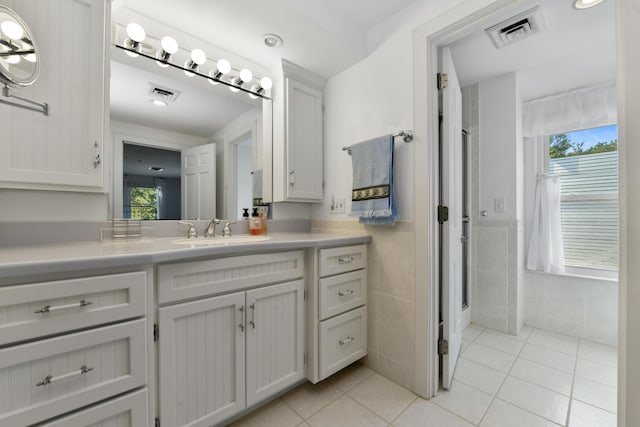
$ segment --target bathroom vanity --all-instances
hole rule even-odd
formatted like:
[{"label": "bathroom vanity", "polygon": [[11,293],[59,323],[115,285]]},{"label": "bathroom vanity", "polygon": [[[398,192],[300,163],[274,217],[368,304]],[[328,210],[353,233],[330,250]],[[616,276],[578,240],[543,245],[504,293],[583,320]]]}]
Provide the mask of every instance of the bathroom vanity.
[{"label": "bathroom vanity", "polygon": [[0,396],[0,425],[86,426],[108,421],[121,425],[204,426],[220,425],[307,380],[318,382],[366,355],[366,249],[370,236],[335,236],[305,233],[282,233],[269,236],[269,240],[223,244],[184,244],[184,238],[163,238],[126,242],[84,242],[0,249],[0,388],[9,392]]}]

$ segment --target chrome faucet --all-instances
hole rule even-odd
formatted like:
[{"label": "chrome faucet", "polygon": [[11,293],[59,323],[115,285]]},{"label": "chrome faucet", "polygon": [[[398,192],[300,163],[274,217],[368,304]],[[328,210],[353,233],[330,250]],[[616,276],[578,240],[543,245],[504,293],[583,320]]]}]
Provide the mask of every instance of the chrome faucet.
[{"label": "chrome faucet", "polygon": [[187,238],[197,238],[198,236],[197,230],[193,223],[189,222],[187,222],[179,221],[178,224],[185,225],[189,226],[188,227],[187,234]]},{"label": "chrome faucet", "polygon": [[210,221],[204,233],[204,237],[215,237],[215,230],[217,225],[220,224],[220,220],[216,218],[215,218]]},{"label": "chrome faucet", "polygon": [[232,233],[231,234],[231,229],[230,225],[235,224],[236,224],[236,221],[229,221],[231,222],[226,222],[225,227],[224,225],[222,236],[225,237],[231,237]]}]

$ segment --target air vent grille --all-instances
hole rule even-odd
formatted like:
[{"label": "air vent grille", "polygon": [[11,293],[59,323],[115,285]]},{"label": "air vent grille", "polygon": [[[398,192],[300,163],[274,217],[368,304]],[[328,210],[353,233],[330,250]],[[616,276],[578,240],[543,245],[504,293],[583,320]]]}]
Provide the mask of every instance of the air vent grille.
[{"label": "air vent grille", "polygon": [[152,83],[149,83],[149,88],[148,92],[152,99],[156,99],[161,100],[167,102],[173,102],[177,99],[181,92],[173,89]]},{"label": "air vent grille", "polygon": [[523,12],[499,23],[485,30],[495,45],[498,49],[515,42],[523,39],[544,29],[545,27],[543,16],[539,6]]}]

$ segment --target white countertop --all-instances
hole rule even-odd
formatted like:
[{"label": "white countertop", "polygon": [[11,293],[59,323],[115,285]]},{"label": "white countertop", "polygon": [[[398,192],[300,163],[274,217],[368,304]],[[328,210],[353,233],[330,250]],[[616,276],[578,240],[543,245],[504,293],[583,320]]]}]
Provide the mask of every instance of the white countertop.
[{"label": "white countertop", "polygon": [[370,236],[365,234],[336,235],[315,233],[270,233],[267,241],[208,246],[179,245],[172,243],[185,237],[157,238],[143,239],[139,241],[88,241],[53,244],[0,248],[0,279],[18,276],[88,269],[118,267],[175,261],[195,258],[269,251],[316,247],[327,247],[370,242]]}]

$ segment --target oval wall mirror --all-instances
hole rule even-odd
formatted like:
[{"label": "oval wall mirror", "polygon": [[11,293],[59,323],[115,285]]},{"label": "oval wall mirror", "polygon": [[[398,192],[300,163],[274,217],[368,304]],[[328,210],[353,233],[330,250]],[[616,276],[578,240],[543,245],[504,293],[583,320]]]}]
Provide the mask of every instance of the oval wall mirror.
[{"label": "oval wall mirror", "polygon": [[5,84],[13,86],[28,86],[35,82],[39,74],[39,56],[37,46],[32,33],[24,22],[17,13],[5,6],[0,5],[0,81]]}]

